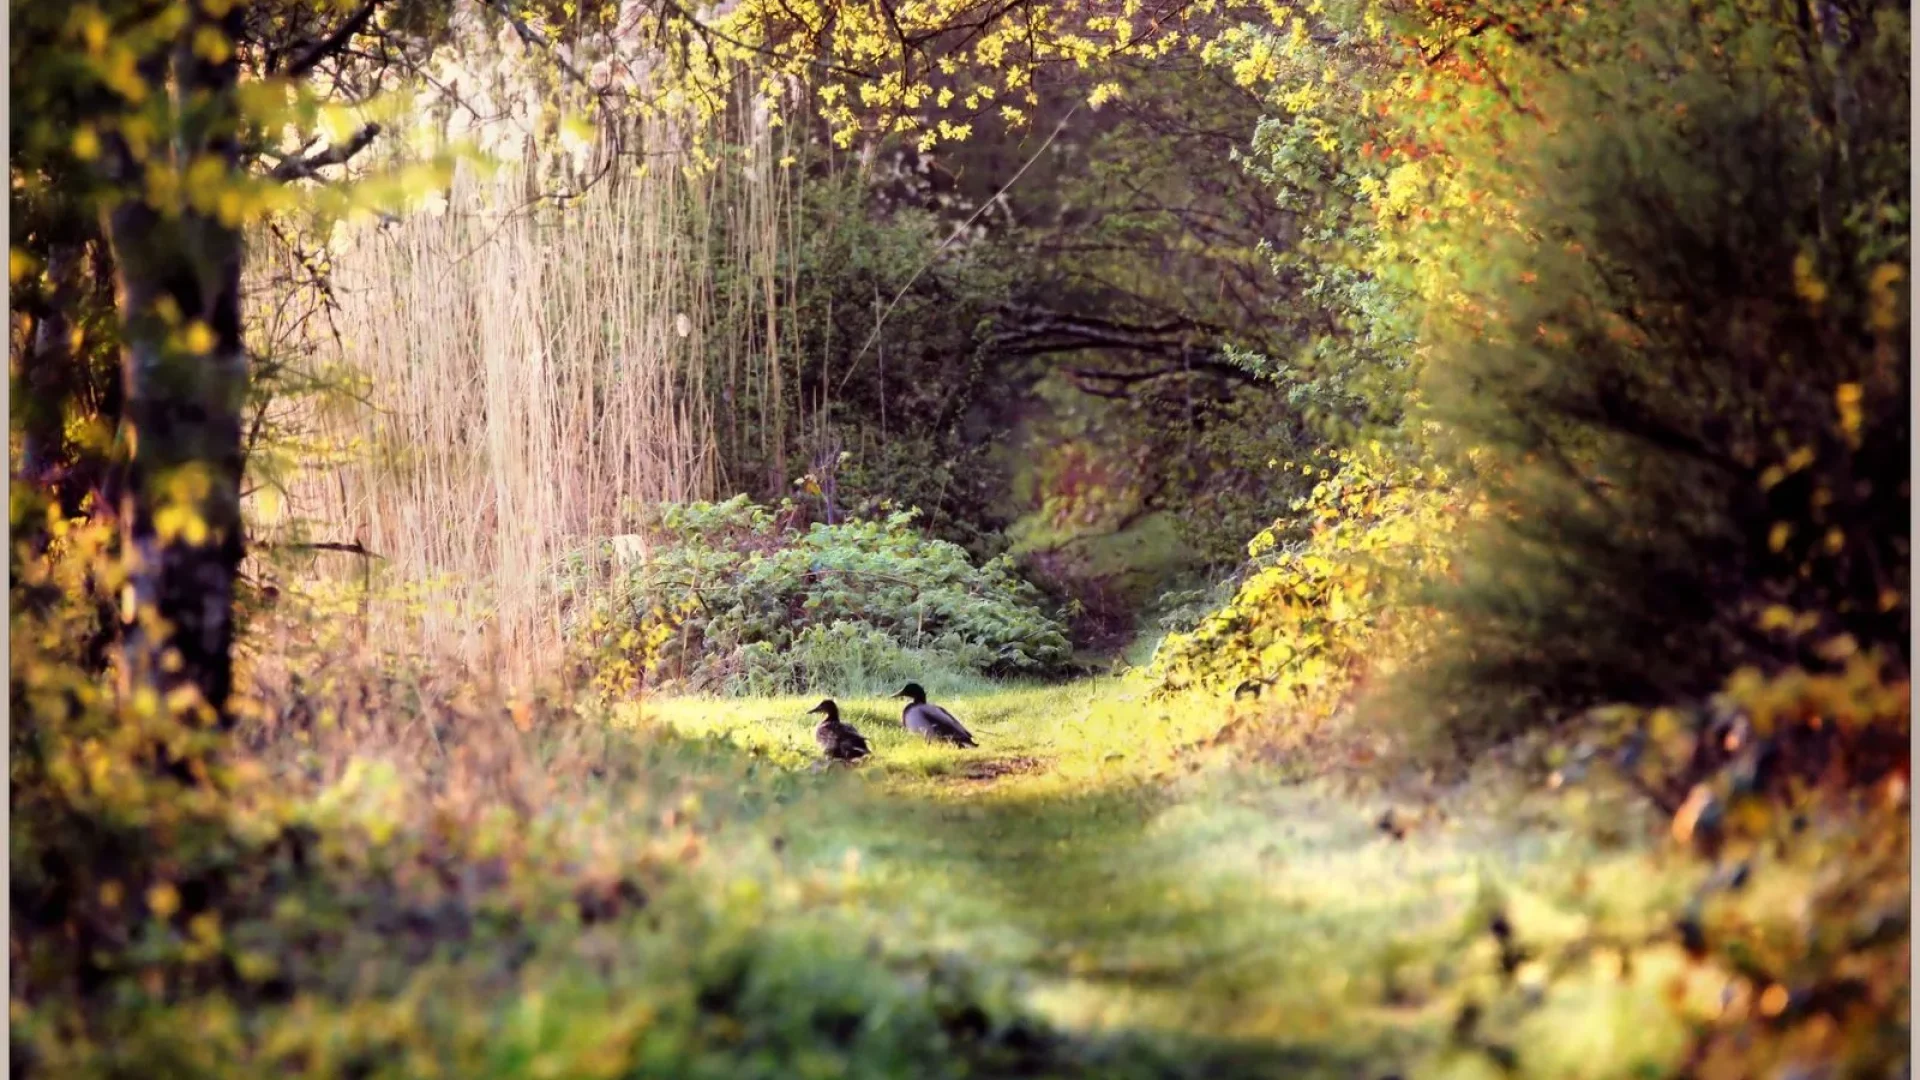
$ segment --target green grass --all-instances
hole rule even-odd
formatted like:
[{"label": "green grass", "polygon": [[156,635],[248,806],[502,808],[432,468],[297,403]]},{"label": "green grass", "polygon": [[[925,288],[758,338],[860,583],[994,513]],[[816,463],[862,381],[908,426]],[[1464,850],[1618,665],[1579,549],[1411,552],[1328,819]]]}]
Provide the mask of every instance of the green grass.
[{"label": "green grass", "polygon": [[[192,882],[220,906],[217,925],[120,904],[87,917],[128,944],[108,956],[107,993],[58,990],[75,956],[51,934],[22,963],[37,994],[14,1011],[14,1054],[40,1076],[126,1076],[157,1060],[178,1076],[690,1078],[1059,1076],[1113,1078],[1487,1075],[1486,1049],[1455,1049],[1452,1029],[1470,1003],[1525,1077],[1617,1077],[1670,1074],[1686,1038],[1668,990],[1683,975],[1711,1007],[1726,968],[1686,964],[1668,931],[1702,874],[1699,862],[1605,835],[1658,836],[1653,820],[1580,811],[1579,796],[1531,789],[1497,767],[1451,789],[1345,765],[1348,740],[1310,741],[1279,759],[1210,743],[1238,706],[1212,699],[1152,703],[1121,678],[1050,686],[984,686],[937,696],[977,733],[978,750],[926,744],[901,730],[897,699],[841,698],[877,753],[861,766],[818,768],[807,699],[659,700],[518,730],[479,711],[374,712],[271,746],[248,798],[160,841],[137,814],[102,848],[99,820],[37,811],[41,830],[14,839],[103,855],[95,873],[141,901],[155,881]],[[1488,921],[1497,907],[1533,955],[1575,960],[1549,977],[1526,966],[1505,977]],[[1770,873],[1748,889],[1749,903],[1789,911],[1807,889]],[[306,833],[306,871],[279,844],[257,849],[283,815]],[[1390,804],[1417,820],[1398,840],[1375,826]],[[1579,950],[1631,941],[1632,968]]]},{"label": "green grass", "polygon": [[[1222,703],[1150,704],[1109,678],[1049,687],[1012,687],[937,698],[971,728],[982,745],[973,751],[927,744],[902,729],[897,700],[841,698],[843,716],[867,735],[876,753],[865,765],[826,769],[811,797],[787,807],[787,868],[797,873],[844,871],[852,920],[882,953],[950,952],[1012,981],[1020,1004],[1080,1038],[1144,1040],[1188,1056],[1212,1054],[1221,1075],[1355,1075],[1355,1069],[1437,1061],[1460,1003],[1494,978],[1487,916],[1497,896],[1522,940],[1539,945],[1573,938],[1600,918],[1620,927],[1652,922],[1691,882],[1632,850],[1606,851],[1567,819],[1531,812],[1528,796],[1487,781],[1439,798],[1452,815],[1393,841],[1374,825],[1393,793],[1345,791],[1332,782],[1181,751],[1221,726]],[[729,744],[786,769],[816,768],[807,698],[657,701],[625,711],[621,722]],[[1673,1034],[1625,1013],[1604,1060],[1622,1068],[1675,1053]]]}]

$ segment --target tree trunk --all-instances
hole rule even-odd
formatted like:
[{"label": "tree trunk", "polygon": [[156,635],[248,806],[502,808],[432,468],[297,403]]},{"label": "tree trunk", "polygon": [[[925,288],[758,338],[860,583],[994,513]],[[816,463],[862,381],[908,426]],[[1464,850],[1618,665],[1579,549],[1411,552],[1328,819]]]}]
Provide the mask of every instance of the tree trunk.
[{"label": "tree trunk", "polygon": [[[110,211],[108,224],[119,272],[123,350],[124,420],[130,451],[121,497],[120,522],[128,595],[135,603],[122,637],[124,690],[151,688],[165,697],[190,687],[224,727],[232,688],[233,603],[236,574],[243,552],[240,494],[243,463],[242,414],[249,373],[240,331],[242,235],[237,225],[186,200],[158,208],[143,198],[145,162],[121,140],[115,142],[124,199]],[[191,45],[198,30],[209,25],[236,40],[237,6],[218,21],[199,13],[186,27],[172,53],[149,56],[141,69],[149,86],[170,86],[178,101],[199,105],[194,125],[168,147],[151,149],[181,171],[198,155],[213,156],[225,166],[225,178],[237,176],[239,161],[233,93],[239,69],[231,56],[216,64],[197,55]]]},{"label": "tree trunk", "polygon": [[42,491],[51,487],[64,460],[64,410],[77,382],[72,344],[73,325],[71,315],[78,301],[82,253],[78,244],[55,243],[49,252],[48,275],[53,291],[22,357],[20,385],[27,399],[22,404],[22,450],[17,476]]}]

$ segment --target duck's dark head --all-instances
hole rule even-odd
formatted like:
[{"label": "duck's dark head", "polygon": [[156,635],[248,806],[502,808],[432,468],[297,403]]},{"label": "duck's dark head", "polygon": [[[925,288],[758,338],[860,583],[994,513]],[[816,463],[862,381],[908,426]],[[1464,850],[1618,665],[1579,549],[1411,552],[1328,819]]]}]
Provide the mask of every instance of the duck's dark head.
[{"label": "duck's dark head", "polygon": [[928,698],[924,689],[918,683],[909,683],[894,697],[906,697],[916,704],[924,704]]},{"label": "duck's dark head", "polygon": [[816,714],[824,715],[827,719],[838,720],[838,706],[832,699],[825,699],[808,712],[809,715]]}]

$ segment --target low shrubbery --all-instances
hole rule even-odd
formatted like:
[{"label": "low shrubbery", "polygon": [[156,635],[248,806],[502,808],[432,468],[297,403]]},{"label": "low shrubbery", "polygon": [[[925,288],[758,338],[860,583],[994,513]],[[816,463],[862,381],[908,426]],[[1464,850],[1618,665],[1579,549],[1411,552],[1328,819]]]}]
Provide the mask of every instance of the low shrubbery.
[{"label": "low shrubbery", "polygon": [[1460,1006],[1463,1037],[1451,1053],[1460,1075],[1488,1075],[1487,1067],[1517,1060],[1523,1075],[1612,1075],[1581,1059],[1580,1045],[1599,1039],[1658,1043],[1663,1076],[1899,1075],[1909,1055],[1910,685],[1881,659],[1857,653],[1831,673],[1742,671],[1706,700],[1660,707],[1606,706],[1587,717],[1586,733],[1546,778],[1601,833],[1612,833],[1648,801],[1668,811],[1670,842],[1684,856],[1677,867],[1697,881],[1661,919],[1621,918],[1595,892],[1578,932],[1555,941],[1527,940],[1494,909],[1483,939],[1500,962]]},{"label": "low shrubbery", "polygon": [[847,794],[833,780],[777,768],[723,746],[636,734],[564,704],[560,695],[497,697],[484,673],[371,653],[347,621],[296,616],[273,628],[281,648],[256,659],[230,735],[203,730],[146,694],[123,704],[76,660],[85,638],[69,631],[91,613],[56,560],[33,558],[16,567],[47,602],[14,608],[10,679],[11,1066],[20,1076],[599,1077],[951,1076],[1076,1071],[1071,1046],[1023,1014],[1000,987],[949,956],[906,949],[875,955],[833,876],[790,869],[745,822],[785,832],[795,823],[767,818]]},{"label": "low shrubbery", "polygon": [[1040,607],[1037,594],[1004,557],[977,565],[955,544],[927,538],[911,528],[912,512],[835,524],[805,523],[793,507],[769,508],[738,497],[727,502],[660,506],[639,538],[645,552],[618,569],[610,586],[574,585],[577,606],[569,616],[576,653],[602,689],[615,692],[659,686],[736,693],[893,691],[908,678],[926,683],[974,675],[1039,675],[1056,670],[1069,658],[1068,642],[1059,623]]},{"label": "low shrubbery", "polygon": [[1332,454],[1329,465],[1290,465],[1317,478],[1309,494],[1295,503],[1293,516],[1274,523],[1249,545],[1250,564],[1231,599],[1187,630],[1167,637],[1147,673],[1162,693],[1192,688],[1257,690],[1271,703],[1323,714],[1341,701],[1365,674],[1401,658],[1421,628],[1419,611],[1405,610],[1416,598],[1409,586],[1445,566],[1447,542],[1464,510],[1461,500],[1446,493],[1443,475],[1395,466],[1375,452]]}]

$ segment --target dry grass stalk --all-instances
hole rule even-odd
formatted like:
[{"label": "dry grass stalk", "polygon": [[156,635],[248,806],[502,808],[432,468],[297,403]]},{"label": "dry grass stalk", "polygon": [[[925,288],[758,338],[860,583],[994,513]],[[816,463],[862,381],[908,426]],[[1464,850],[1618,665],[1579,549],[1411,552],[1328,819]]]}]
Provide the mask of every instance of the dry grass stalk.
[{"label": "dry grass stalk", "polygon": [[[690,132],[666,118],[637,122],[627,144],[642,151],[643,170],[619,169],[567,208],[526,204],[530,162],[459,171],[441,209],[353,229],[335,243],[332,275],[340,306],[330,328],[316,321],[307,344],[325,362],[341,362],[364,378],[366,401],[347,409],[308,408],[298,421],[333,446],[356,448],[341,461],[304,469],[287,487],[292,513],[379,553],[384,583],[365,612],[367,640],[407,653],[439,654],[523,680],[558,660],[561,614],[552,573],[571,554],[632,529],[642,508],[660,502],[710,497],[738,482],[723,465],[744,451],[784,473],[788,301],[795,283],[781,269],[797,180],[781,165],[786,135],[744,106],[714,120],[703,136],[728,148],[713,170],[691,169]],[[318,559],[324,576],[359,578],[359,559]]]}]

